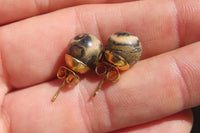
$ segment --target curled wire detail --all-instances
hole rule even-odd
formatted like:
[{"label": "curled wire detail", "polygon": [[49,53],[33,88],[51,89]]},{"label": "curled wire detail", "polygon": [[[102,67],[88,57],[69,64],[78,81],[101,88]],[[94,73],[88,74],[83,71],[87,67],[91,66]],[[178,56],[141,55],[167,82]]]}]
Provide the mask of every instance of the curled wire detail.
[{"label": "curled wire detail", "polygon": [[66,80],[67,83],[71,85],[75,85],[80,81],[80,77],[74,72],[68,68],[64,66],[61,66],[58,71],[57,73],[57,77],[60,79],[62,79]]},{"label": "curled wire detail", "polygon": [[119,80],[120,76],[120,75],[119,71],[117,67],[111,64],[106,62],[102,62],[102,63],[98,65],[95,69],[96,74],[100,76],[105,75],[106,75],[106,79],[107,79],[112,82],[117,82]]}]

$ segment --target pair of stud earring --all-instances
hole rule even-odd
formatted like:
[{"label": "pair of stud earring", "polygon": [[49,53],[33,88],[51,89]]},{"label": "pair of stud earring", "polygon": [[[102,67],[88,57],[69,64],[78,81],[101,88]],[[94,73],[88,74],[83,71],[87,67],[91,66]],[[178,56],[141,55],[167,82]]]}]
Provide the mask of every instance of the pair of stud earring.
[{"label": "pair of stud earring", "polygon": [[60,92],[67,83],[73,86],[77,84],[81,80],[77,74],[83,74],[87,72],[91,69],[96,71],[98,76],[105,75],[103,79],[95,91],[93,95],[94,97],[98,91],[101,87],[106,79],[112,82],[115,82],[119,80],[120,76],[119,70],[126,70],[128,69],[139,60],[142,52],[142,47],[141,43],[138,38],[138,37],[128,32],[118,32],[111,35],[108,40],[105,46],[105,51],[103,51],[103,46],[101,42],[94,36],[90,34],[80,34],[73,38],[70,43],[69,47],[65,56],[66,67],[61,65],[57,73],[57,78],[65,80],[54,96],[51,101],[54,102]]}]

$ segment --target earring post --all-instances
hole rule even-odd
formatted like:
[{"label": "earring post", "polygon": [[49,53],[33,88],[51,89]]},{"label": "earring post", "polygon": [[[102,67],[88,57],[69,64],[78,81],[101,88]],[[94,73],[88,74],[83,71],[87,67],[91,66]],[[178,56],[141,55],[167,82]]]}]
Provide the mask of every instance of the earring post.
[{"label": "earring post", "polygon": [[100,88],[101,88],[107,77],[106,74],[103,79],[100,83],[98,87],[95,91],[93,95],[93,97],[95,97]]},{"label": "earring post", "polygon": [[65,79],[62,85],[57,91],[53,98],[52,97],[51,101],[54,102],[59,94],[66,84],[67,82]]}]

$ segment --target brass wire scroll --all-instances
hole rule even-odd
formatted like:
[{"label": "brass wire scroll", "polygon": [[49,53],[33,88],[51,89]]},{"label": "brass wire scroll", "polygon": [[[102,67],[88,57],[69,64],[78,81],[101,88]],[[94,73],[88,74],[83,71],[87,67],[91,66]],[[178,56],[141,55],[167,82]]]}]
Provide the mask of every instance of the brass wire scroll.
[{"label": "brass wire scroll", "polygon": [[57,97],[58,96],[60,92],[67,83],[73,86],[77,84],[80,80],[80,77],[74,72],[68,68],[64,66],[61,66],[58,71],[57,74],[58,79],[60,79],[64,80],[63,84],[61,86],[57,91],[53,98],[51,100],[53,103]]},{"label": "brass wire scroll", "polygon": [[97,66],[95,69],[96,74],[100,76],[105,75],[104,77],[95,91],[93,95],[93,97],[95,97],[97,93],[102,86],[106,79],[112,82],[117,82],[119,80],[120,76],[120,75],[119,71],[117,67],[111,64],[104,61],[98,65]]}]

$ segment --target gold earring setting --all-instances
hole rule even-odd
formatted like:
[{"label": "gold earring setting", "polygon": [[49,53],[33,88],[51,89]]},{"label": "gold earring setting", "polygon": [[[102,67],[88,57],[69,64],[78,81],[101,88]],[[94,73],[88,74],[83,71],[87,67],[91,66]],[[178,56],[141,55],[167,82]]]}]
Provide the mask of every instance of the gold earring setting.
[{"label": "gold earring setting", "polygon": [[[128,70],[130,67],[131,66],[137,62],[141,56],[142,50],[142,46],[137,36],[135,36],[131,33],[127,32],[117,32],[110,36],[106,44],[105,49],[103,62],[98,65],[97,66],[95,70],[98,76],[99,75],[105,75],[103,79],[95,91],[93,95],[95,97],[98,91],[101,87],[106,79],[107,79],[112,82],[115,82],[119,80],[120,76],[119,70]],[[99,74],[100,69],[104,69],[104,71],[100,73]]]},{"label": "gold earring setting", "polygon": [[102,57],[103,51],[103,47],[101,42],[94,36],[90,34],[79,34],[71,40],[69,47],[65,56],[66,68],[65,66],[61,66],[58,71],[57,73],[57,77],[60,79],[64,80],[64,82],[63,83],[54,96],[51,101],[54,102],[60,92],[67,83],[74,86],[75,85],[80,81],[78,74],[83,74],[87,72],[91,69],[94,69],[100,61]]}]

